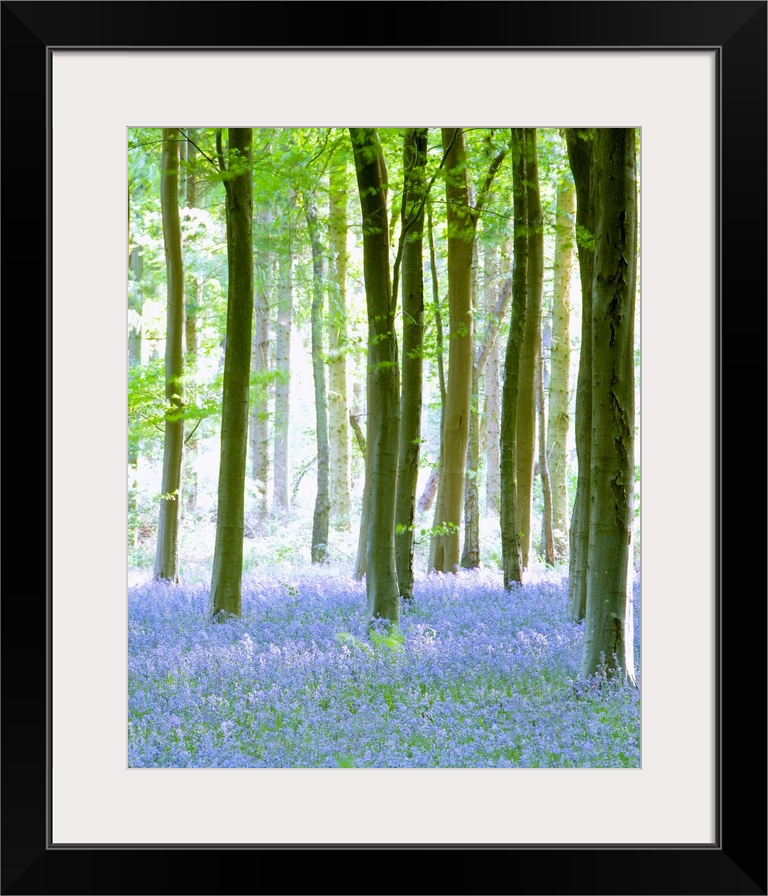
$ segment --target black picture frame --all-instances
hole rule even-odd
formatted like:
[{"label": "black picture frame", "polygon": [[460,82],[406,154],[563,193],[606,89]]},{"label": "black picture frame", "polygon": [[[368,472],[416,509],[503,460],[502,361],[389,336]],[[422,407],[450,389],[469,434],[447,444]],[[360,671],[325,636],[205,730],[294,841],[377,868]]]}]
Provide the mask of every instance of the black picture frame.
[{"label": "black picture frame", "polygon": [[[716,840],[711,844],[604,846],[580,845],[467,846],[429,843],[428,831],[423,844],[346,846],[323,844],[284,847],[121,845],[58,848],[50,839],[51,474],[50,275],[50,210],[49,59],[53,48],[242,48],[243,28],[232,28],[233,15],[243,15],[244,3],[104,2],[2,2],[2,33],[3,312],[8,364],[3,392],[6,439],[6,586],[2,607],[2,894],[278,893],[377,893],[682,894],[767,894],[766,757],[766,599],[762,529],[755,530],[755,495],[766,493],[754,456],[764,457],[764,431],[754,395],[765,382],[766,286],[766,2],[575,2],[507,2],[375,4],[252,3],[254,47],[393,49],[401,47],[471,49],[500,47],[558,49],[712,48],[718,52],[719,134],[717,421],[717,769]],[[46,482],[45,503],[30,500],[29,485]],[[670,462],[684,467],[685,445],[670,448]],[[359,32],[365,39],[351,44],[349,35]],[[45,435],[29,426],[44,421]],[[380,27],[381,43],[369,41]],[[509,43],[488,43],[504,34]]]}]

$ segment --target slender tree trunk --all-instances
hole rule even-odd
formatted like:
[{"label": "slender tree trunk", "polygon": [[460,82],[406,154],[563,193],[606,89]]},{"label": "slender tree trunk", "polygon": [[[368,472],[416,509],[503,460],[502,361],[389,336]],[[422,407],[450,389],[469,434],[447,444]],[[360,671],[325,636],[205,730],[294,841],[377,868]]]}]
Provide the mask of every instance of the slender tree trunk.
[{"label": "slender tree trunk", "polygon": [[[498,344],[495,340],[486,364],[485,377],[485,402],[484,409],[486,456],[486,484],[485,507],[486,513],[498,516],[500,499],[499,452],[500,406],[500,387],[499,383],[500,353]],[[490,314],[496,303],[498,297],[499,267],[499,245],[495,244],[486,248],[484,255],[485,301],[486,315]]]},{"label": "slender tree trunk", "polygon": [[462,568],[474,569],[480,566],[479,521],[479,490],[478,483],[480,448],[480,423],[478,410],[479,400],[479,378],[476,366],[473,366],[470,416],[466,465],[467,470],[464,499],[464,541],[460,564]]},{"label": "slender tree trunk", "polygon": [[350,423],[358,449],[364,459],[366,455],[366,438],[363,432],[360,420],[365,418],[366,414],[362,406],[362,384],[357,381],[353,383],[353,406],[349,414]]},{"label": "slender tree trunk", "polygon": [[[360,522],[358,534],[358,543],[354,574],[355,580],[362,581],[366,574],[366,561],[368,542],[368,528],[370,512],[370,477],[373,460],[373,441],[370,423],[371,419],[370,411],[366,410],[365,417],[365,469]],[[368,353],[368,365],[369,369],[366,379],[366,409],[370,407],[369,403],[373,390],[373,386],[370,368],[370,347]]]},{"label": "slender tree trunk", "polygon": [[269,373],[269,304],[268,285],[270,277],[270,254],[266,246],[273,223],[267,209],[261,204],[256,212],[255,240],[257,247],[254,260],[255,264],[254,317],[252,355],[253,382],[250,415],[251,469],[254,482],[256,498],[254,510],[257,518],[262,519],[267,515],[267,486],[269,471],[269,401],[268,397]]},{"label": "slender tree trunk", "polygon": [[405,174],[403,207],[404,241],[402,271],[402,298],[403,308],[401,416],[396,504],[396,564],[401,597],[408,599],[413,597],[413,529],[420,454],[424,317],[423,275],[422,267],[425,175],[427,140],[427,128],[405,130],[403,159]]},{"label": "slender tree trunk", "polygon": [[[194,381],[194,373],[197,362],[198,342],[197,333],[197,319],[202,303],[202,282],[197,273],[188,270],[186,279],[185,334],[186,351],[185,360],[188,382]],[[186,460],[184,470],[185,511],[194,514],[197,507],[198,482],[197,473],[198,441],[193,430],[186,442]],[[182,144],[186,149],[186,176],[185,180],[186,208],[191,209],[199,207],[198,194],[197,150],[185,139]],[[187,404],[199,405],[199,398],[195,388],[192,395],[187,394]],[[192,143],[198,143],[198,131],[189,129],[186,134]]]},{"label": "slender tree trunk", "polygon": [[[142,323],[141,319],[143,307],[143,260],[140,247],[134,246],[129,253],[129,265],[131,276],[129,288],[129,318],[128,361],[129,367],[140,367],[142,359]],[[129,488],[129,539],[135,548],[138,541],[138,523],[137,519],[138,509],[137,499],[138,489],[138,467],[139,453],[137,441],[131,437],[128,443],[128,464],[130,473]]]},{"label": "slender tree trunk", "polygon": [[318,458],[317,489],[313,520],[311,558],[313,563],[321,563],[327,559],[330,520],[329,461],[327,393],[325,375],[325,360],[323,340],[324,323],[323,318],[324,293],[323,270],[323,247],[319,232],[316,199],[308,193],[305,197],[305,211],[310,238],[313,262],[313,296],[311,314],[311,338],[316,417],[316,438]]},{"label": "slender tree trunk", "polygon": [[280,226],[280,246],[278,260],[278,283],[276,331],[274,445],[273,467],[274,471],[273,492],[273,509],[285,513],[289,508],[289,427],[290,405],[290,356],[293,306],[292,283],[293,252],[290,216],[294,202],[292,194]]},{"label": "slender tree trunk", "polygon": [[389,248],[386,191],[387,175],[384,158],[376,128],[350,128],[363,222],[364,272],[368,315],[369,353],[369,424],[367,441],[369,446],[368,489],[367,538],[366,561],[366,583],[369,619],[382,618],[394,624],[399,622],[400,598],[395,559],[395,503],[400,415],[398,357],[389,266]]},{"label": "slender tree trunk", "polygon": [[[480,560],[479,525],[479,482],[480,444],[479,393],[481,374],[476,357],[473,361],[471,377],[470,411],[466,466],[466,476],[464,492],[464,537],[460,563],[461,568],[478,568]],[[474,314],[477,304],[477,276],[478,260],[477,241],[473,245],[473,258],[471,288],[471,306]]]},{"label": "slender tree trunk", "polygon": [[329,222],[331,253],[331,285],[328,322],[329,354],[328,370],[329,384],[328,407],[329,413],[331,522],[340,531],[351,531],[350,463],[345,330],[346,326],[347,226],[347,183],[346,150],[341,149],[332,162],[330,172],[330,209]]},{"label": "slender tree trunk", "polygon": [[581,345],[578,371],[575,416],[575,438],[578,468],[576,493],[569,534],[569,596],[572,620],[577,622],[583,620],[586,612],[586,593],[590,514],[591,427],[592,407],[592,297],[594,262],[595,210],[591,184],[593,147],[596,133],[594,129],[566,129],[566,141],[570,165],[574,178],[577,203],[576,224],[582,307]]},{"label": "slender tree trunk", "polygon": [[177,128],[163,129],[161,188],[161,202],[167,275],[167,316],[165,362],[165,385],[166,407],[164,450],[157,547],[154,570],[154,579],[178,582],[178,541],[181,497],[181,470],[184,432],[183,405],[184,278],[178,193],[179,185],[179,145]]},{"label": "slender tree trunk", "polygon": [[441,572],[455,572],[460,564],[460,531],[465,480],[472,376],[472,350],[473,328],[471,301],[471,274],[475,226],[470,210],[466,152],[463,132],[453,128],[444,128],[442,132],[444,150],[447,154],[445,163],[448,241],[449,318],[450,323],[449,363],[445,410],[442,431],[440,459],[440,475],[434,521],[435,532],[430,543],[429,569]]},{"label": "slender tree trunk", "polygon": [[500,519],[504,586],[509,589],[514,583],[523,584],[523,569],[522,534],[518,526],[518,510],[516,441],[521,352],[525,336],[527,311],[528,219],[526,176],[525,129],[512,129],[513,196],[514,202],[514,256],[511,322],[505,357],[500,439],[501,505]]},{"label": "slender tree trunk", "polygon": [[479,490],[478,486],[480,447],[479,384],[485,371],[487,363],[495,348],[501,321],[506,313],[512,294],[512,282],[509,278],[505,283],[486,321],[486,331],[482,341],[476,350],[472,376],[472,397],[469,439],[467,457],[467,480],[465,490],[465,539],[461,565],[466,568],[475,568],[479,566],[480,558],[479,529]]},{"label": "slender tree trunk", "polygon": [[140,247],[135,246],[130,251],[129,264],[131,275],[131,287],[129,291],[129,308],[130,316],[128,346],[129,366],[140,366],[142,358],[142,323],[141,319],[143,310],[143,255]]},{"label": "slender tree trunk", "polygon": [[[436,349],[436,358],[440,396],[440,425],[439,430],[442,435],[446,400],[446,381],[444,367],[444,360],[442,316],[440,308],[440,301],[433,224],[431,200],[427,199],[427,225],[432,291],[432,307],[434,312]],[[440,462],[440,458],[438,453],[438,460],[432,468],[422,493],[417,503],[418,512],[425,512],[433,506],[438,491]]]},{"label": "slender tree trunk", "polygon": [[564,560],[569,550],[567,537],[569,508],[567,482],[567,437],[570,424],[569,404],[570,396],[570,284],[575,239],[574,228],[575,193],[571,179],[562,179],[558,186],[557,201],[552,320],[550,351],[549,411],[548,415],[547,452],[552,494],[553,536],[556,561]]},{"label": "slender tree trunk", "polygon": [[525,128],[528,214],[528,246],[526,326],[524,339],[521,351],[516,442],[518,499],[518,531],[522,532],[522,560],[524,570],[529,564],[531,545],[531,519],[533,494],[536,430],[536,391],[535,387],[536,367],[540,338],[540,327],[543,281],[543,226],[539,186],[536,143],[536,129]]},{"label": "slender tree trunk", "polygon": [[538,459],[541,480],[543,500],[542,551],[546,564],[551,567],[555,565],[555,559],[552,520],[552,498],[546,448],[546,414],[544,384],[544,360],[540,341],[539,357],[536,368],[537,416],[539,426],[538,433],[539,454]]},{"label": "slender tree trunk", "polygon": [[[229,616],[240,617],[244,526],[244,499],[248,433],[249,388],[253,313],[253,243],[252,225],[253,207],[252,167],[252,128],[229,128],[229,164],[225,178],[228,264],[228,297],[222,411],[217,523],[212,573],[209,615],[213,621],[223,621]],[[220,130],[217,134],[217,147],[222,171],[224,163]]]},{"label": "slender tree trunk", "polygon": [[596,217],[592,320],[592,392],[590,494],[592,502],[587,569],[587,603],[580,675],[585,678],[599,672],[618,673],[635,685],[631,586],[629,579],[634,508],[634,435],[635,419],[634,336],[637,224],[635,130],[631,128],[600,128],[595,132],[593,182]]}]

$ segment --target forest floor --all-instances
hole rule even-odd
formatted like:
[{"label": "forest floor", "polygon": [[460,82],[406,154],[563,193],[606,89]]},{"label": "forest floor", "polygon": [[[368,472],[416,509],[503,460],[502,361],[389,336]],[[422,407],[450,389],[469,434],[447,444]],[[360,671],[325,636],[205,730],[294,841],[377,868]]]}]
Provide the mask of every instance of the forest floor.
[{"label": "forest floor", "polygon": [[[219,625],[207,623],[211,534],[197,529],[185,539],[179,586],[152,582],[150,559],[133,552],[128,591],[129,759],[130,767],[421,768],[640,767],[640,673],[637,689],[612,681],[578,682],[583,626],[569,619],[567,570],[551,570],[534,563],[524,586],[504,590],[500,571],[494,567],[445,575],[417,571],[413,601],[403,603],[399,629],[393,632],[369,630],[365,610],[365,584],[352,579],[354,554],[352,534],[338,538],[329,564],[312,567],[298,534],[276,524],[274,534],[246,540],[242,618]],[[635,657],[640,658],[640,589],[637,575],[634,588]]]}]

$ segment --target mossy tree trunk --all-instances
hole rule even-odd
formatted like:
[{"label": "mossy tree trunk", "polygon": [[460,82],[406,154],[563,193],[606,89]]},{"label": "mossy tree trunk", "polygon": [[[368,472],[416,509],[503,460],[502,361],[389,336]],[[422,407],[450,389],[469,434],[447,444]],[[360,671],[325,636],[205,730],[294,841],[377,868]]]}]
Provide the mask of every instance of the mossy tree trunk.
[{"label": "mossy tree trunk", "polygon": [[569,533],[569,597],[572,619],[577,622],[583,620],[586,612],[586,591],[591,502],[590,496],[592,390],[592,300],[594,261],[595,211],[591,185],[595,129],[566,129],[566,144],[576,192],[576,228],[582,307],[581,345],[578,370],[575,415],[575,440],[578,466],[576,492]]},{"label": "mossy tree trunk", "polygon": [[382,618],[393,624],[399,623],[400,601],[395,554],[395,501],[397,477],[400,409],[398,352],[389,264],[389,235],[386,187],[388,181],[385,161],[376,128],[349,128],[353,150],[363,224],[364,274],[368,320],[368,405],[369,421],[367,438],[369,463],[367,471],[368,512],[361,522],[366,528],[366,587],[369,619]]},{"label": "mossy tree trunk", "polygon": [[440,572],[457,572],[460,560],[460,529],[463,506],[471,395],[473,327],[471,300],[471,276],[475,223],[470,207],[465,140],[463,130],[455,128],[442,128],[443,147],[446,154],[445,167],[448,262],[449,327],[450,333],[448,375],[441,441],[438,491],[429,556],[429,569]]},{"label": "mossy tree trunk", "polygon": [[595,131],[592,184],[595,206],[595,247],[592,298],[592,379],[590,489],[591,506],[587,571],[585,625],[580,674],[584,678],[602,672],[619,675],[635,685],[634,669],[632,591],[630,579],[631,543],[634,515],[634,439],[635,421],[634,332],[637,243],[637,211],[635,129],[629,128],[600,128]]},{"label": "mossy tree trunk", "polygon": [[521,356],[525,333],[528,294],[527,279],[528,253],[528,218],[526,176],[525,129],[515,128],[512,132],[513,196],[514,211],[513,228],[514,263],[512,285],[512,306],[510,328],[505,355],[500,436],[501,497],[500,520],[504,587],[508,588],[523,583],[523,540],[518,521],[518,505],[516,439]]},{"label": "mossy tree trunk", "polygon": [[409,600],[413,595],[413,530],[420,451],[424,320],[423,269],[423,239],[427,128],[406,129],[404,136],[403,159],[405,174],[403,209],[402,300],[402,363],[401,414],[396,505],[396,561],[400,595]]},{"label": "mossy tree trunk", "polygon": [[165,367],[165,389],[166,405],[164,450],[157,545],[153,578],[176,583],[178,579],[178,544],[181,497],[181,472],[184,432],[183,408],[184,296],[184,279],[179,204],[179,134],[177,128],[164,128],[162,134],[161,200],[163,235],[167,275],[167,301]]},{"label": "mossy tree trunk", "polygon": [[[483,416],[485,429],[486,461],[485,513],[498,516],[499,510],[500,479],[499,474],[500,386],[499,378],[500,366],[500,351],[497,340],[495,340],[489,353],[485,371],[485,395]],[[495,243],[486,247],[484,253],[484,303],[487,316],[493,309],[499,296],[499,244]]]},{"label": "mossy tree trunk", "polygon": [[535,457],[536,429],[536,368],[538,363],[543,282],[543,228],[537,159],[536,128],[525,128],[528,225],[527,297],[525,329],[520,355],[520,363],[516,441],[518,508],[517,528],[522,534],[522,561],[524,569],[529,567],[532,535],[531,526]]},{"label": "mossy tree trunk", "polygon": [[217,150],[226,192],[226,211],[228,286],[226,337],[224,364],[217,520],[209,606],[209,616],[214,621],[223,621],[230,616],[241,617],[244,520],[244,498],[248,435],[249,390],[253,312],[253,243],[252,128],[228,128],[227,163],[224,158],[221,130],[217,131]]},{"label": "mossy tree trunk", "polygon": [[567,481],[567,437],[570,424],[570,365],[571,359],[570,336],[570,282],[573,263],[575,236],[574,227],[575,193],[571,177],[560,180],[557,192],[557,199],[551,339],[550,344],[550,375],[548,392],[547,455],[551,487],[554,553],[556,561],[562,561],[568,554],[569,507]]}]

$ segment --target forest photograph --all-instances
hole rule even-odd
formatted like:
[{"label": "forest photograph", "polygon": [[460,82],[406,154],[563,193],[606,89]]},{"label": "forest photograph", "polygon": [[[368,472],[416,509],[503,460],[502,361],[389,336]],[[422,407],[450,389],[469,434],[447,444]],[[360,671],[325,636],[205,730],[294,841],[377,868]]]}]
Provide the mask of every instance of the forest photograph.
[{"label": "forest photograph", "polygon": [[627,127],[197,127],[127,128],[128,243],[127,248],[127,755],[129,768],[641,768],[640,307],[640,128]]}]

